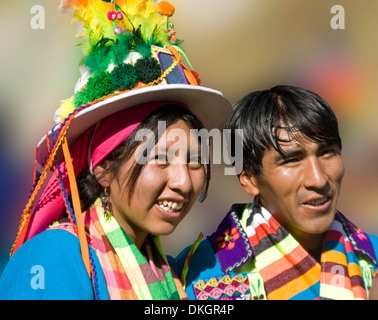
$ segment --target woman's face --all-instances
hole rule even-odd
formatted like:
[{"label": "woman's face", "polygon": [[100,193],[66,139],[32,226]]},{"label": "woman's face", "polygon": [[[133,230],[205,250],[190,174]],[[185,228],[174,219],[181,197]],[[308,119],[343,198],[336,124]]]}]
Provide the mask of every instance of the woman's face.
[{"label": "woman's face", "polygon": [[129,199],[128,194],[128,172],[136,162],[135,154],[122,164],[118,175],[111,179],[109,197],[113,215],[133,241],[138,245],[138,240],[142,242],[148,233],[155,235],[166,235],[172,233],[180,222],[187,214],[204,188],[206,181],[206,174],[204,166],[201,162],[201,149],[199,141],[195,134],[190,132],[190,129],[184,121],[180,120],[167,128],[147,157],[147,163],[142,169],[136,181],[134,191]]}]

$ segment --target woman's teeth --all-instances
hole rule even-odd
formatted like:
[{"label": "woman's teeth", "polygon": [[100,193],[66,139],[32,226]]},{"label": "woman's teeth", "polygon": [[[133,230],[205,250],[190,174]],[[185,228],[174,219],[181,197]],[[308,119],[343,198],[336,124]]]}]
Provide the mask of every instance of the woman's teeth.
[{"label": "woman's teeth", "polygon": [[163,209],[168,212],[173,212],[178,211],[183,207],[184,203],[182,202],[177,202],[165,200],[159,200],[158,203],[159,206]]}]

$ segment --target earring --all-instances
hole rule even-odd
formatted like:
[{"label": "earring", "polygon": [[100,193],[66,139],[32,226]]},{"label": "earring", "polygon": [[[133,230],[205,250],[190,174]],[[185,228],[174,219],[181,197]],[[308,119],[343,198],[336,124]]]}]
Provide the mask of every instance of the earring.
[{"label": "earring", "polygon": [[111,218],[110,207],[109,199],[109,195],[107,191],[107,188],[105,187],[101,198],[102,202],[102,207],[104,211],[104,216],[106,221],[109,222]]}]

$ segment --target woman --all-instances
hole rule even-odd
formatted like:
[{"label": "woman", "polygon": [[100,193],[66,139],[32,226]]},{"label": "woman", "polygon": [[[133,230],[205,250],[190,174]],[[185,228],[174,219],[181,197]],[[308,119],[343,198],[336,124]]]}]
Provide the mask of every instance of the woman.
[{"label": "woman", "polygon": [[[171,271],[159,241],[159,236],[170,234],[189,211],[198,197],[203,199],[206,194],[210,173],[201,162],[201,146],[193,129],[221,127],[231,114],[230,103],[217,91],[198,86],[197,78],[182,65],[178,48],[157,47],[157,36],[148,35],[151,19],[147,28],[135,29],[132,22],[142,23],[129,1],[126,10],[121,0],[118,4],[93,0],[85,4],[81,1],[68,1],[66,7],[73,7],[73,16],[82,20],[93,29],[87,35],[93,46],[84,60],[84,69],[91,72],[83,72],[73,98],[63,102],[58,112],[58,125],[42,139],[37,148],[37,160],[43,167],[42,174],[36,174],[32,193],[21,220],[20,227],[10,260],[0,280],[0,299],[172,299],[187,298],[179,282]],[[114,9],[124,14],[118,17],[124,29],[129,22],[132,28],[126,38],[116,32],[121,27],[109,22],[109,28],[114,28],[115,39],[106,40],[95,32],[110,34],[103,25],[98,29],[86,20],[91,14],[82,14],[82,10],[93,10],[98,15],[105,15],[112,23]],[[51,167],[55,169],[36,206],[32,205]],[[151,2],[150,17],[159,12],[159,18],[168,26],[166,12]],[[105,65],[90,63],[102,49],[100,57],[106,61]],[[168,36],[172,30],[166,27],[166,41],[173,41]],[[159,28],[152,26],[153,34]],[[131,77],[135,80],[130,89]],[[93,45],[96,36],[100,40]],[[126,45],[128,54],[124,58]],[[117,53],[124,56],[120,60]],[[104,19],[90,20],[97,22]]]}]

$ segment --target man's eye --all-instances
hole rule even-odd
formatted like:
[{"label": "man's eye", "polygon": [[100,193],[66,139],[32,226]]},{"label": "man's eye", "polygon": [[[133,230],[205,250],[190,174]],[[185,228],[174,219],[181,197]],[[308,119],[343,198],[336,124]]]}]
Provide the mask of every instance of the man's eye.
[{"label": "man's eye", "polygon": [[294,158],[286,158],[288,159],[284,159],[282,163],[285,164],[292,164],[300,161],[298,160],[300,159]]},{"label": "man's eye", "polygon": [[322,155],[325,156],[331,156],[335,155],[340,154],[339,150],[336,148],[328,148],[330,149],[326,149],[322,151]]}]

